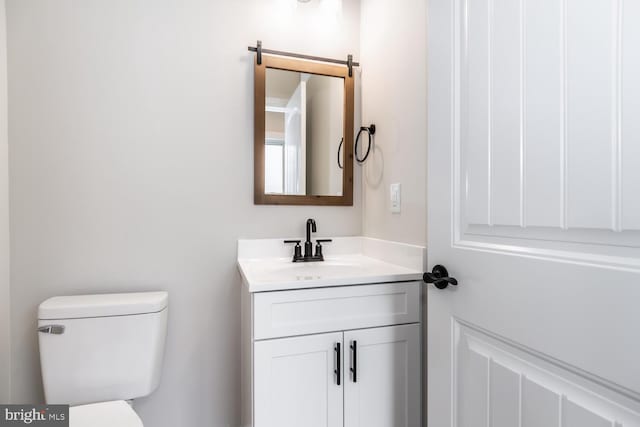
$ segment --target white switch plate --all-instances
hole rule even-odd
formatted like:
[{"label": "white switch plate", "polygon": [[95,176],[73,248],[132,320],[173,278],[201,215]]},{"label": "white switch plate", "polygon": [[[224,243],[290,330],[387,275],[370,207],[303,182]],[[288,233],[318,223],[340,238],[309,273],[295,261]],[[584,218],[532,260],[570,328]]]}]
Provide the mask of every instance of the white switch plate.
[{"label": "white switch plate", "polygon": [[390,189],[390,204],[392,213],[401,213],[401,184],[395,183],[396,184],[391,184]]}]

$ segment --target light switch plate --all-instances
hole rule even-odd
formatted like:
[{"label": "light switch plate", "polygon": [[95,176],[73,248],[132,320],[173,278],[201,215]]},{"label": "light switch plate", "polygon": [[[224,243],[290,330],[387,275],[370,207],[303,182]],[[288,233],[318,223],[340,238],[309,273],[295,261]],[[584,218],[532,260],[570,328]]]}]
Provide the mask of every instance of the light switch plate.
[{"label": "light switch plate", "polygon": [[390,205],[391,209],[390,209],[392,213],[401,213],[401,184],[395,183],[396,184],[391,184],[390,189]]}]

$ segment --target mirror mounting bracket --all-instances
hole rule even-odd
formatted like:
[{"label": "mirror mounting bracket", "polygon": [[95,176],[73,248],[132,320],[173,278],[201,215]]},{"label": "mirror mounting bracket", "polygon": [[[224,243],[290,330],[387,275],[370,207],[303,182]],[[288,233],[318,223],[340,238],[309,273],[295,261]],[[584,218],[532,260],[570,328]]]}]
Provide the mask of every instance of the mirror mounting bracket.
[{"label": "mirror mounting bracket", "polygon": [[348,72],[349,77],[353,77],[353,67],[359,67],[361,63],[353,61],[353,55],[349,54],[346,61],[344,60],[334,59],[316,56],[281,51],[269,49],[264,49],[260,40],[258,40],[256,46],[249,46],[248,51],[257,53],[257,64],[262,66],[263,59],[262,54],[269,54],[279,56],[295,58],[299,59],[343,65],[348,67],[349,73]]},{"label": "mirror mounting bracket", "polygon": [[257,63],[258,65],[262,65],[262,43],[259,39],[257,42],[256,50],[257,56]]}]

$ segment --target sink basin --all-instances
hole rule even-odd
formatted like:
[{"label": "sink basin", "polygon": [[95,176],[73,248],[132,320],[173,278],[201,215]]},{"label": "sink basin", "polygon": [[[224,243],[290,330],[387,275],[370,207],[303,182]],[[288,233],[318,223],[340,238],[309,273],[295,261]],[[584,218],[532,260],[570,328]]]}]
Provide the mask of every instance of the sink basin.
[{"label": "sink basin", "polygon": [[344,260],[328,259],[324,261],[316,262],[301,262],[293,263],[290,259],[284,260],[277,260],[264,263],[259,262],[261,270],[261,275],[263,279],[267,279],[278,280],[284,278],[290,278],[295,276],[296,280],[309,280],[318,279],[324,277],[331,277],[348,276],[359,273],[362,267],[362,262],[359,263],[354,260]]},{"label": "sink basin", "polygon": [[360,261],[352,259],[325,259],[324,261],[312,262],[298,262],[294,263],[289,258],[283,261],[285,262],[269,262],[270,268],[274,270],[310,270],[327,271],[328,269],[351,268],[359,268],[361,265],[361,259]]}]

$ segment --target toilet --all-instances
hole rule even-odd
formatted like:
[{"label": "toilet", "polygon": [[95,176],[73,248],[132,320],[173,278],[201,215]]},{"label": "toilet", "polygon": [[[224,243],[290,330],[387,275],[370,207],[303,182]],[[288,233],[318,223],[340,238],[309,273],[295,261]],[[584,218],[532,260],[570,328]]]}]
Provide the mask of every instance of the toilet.
[{"label": "toilet", "polygon": [[70,404],[70,427],[142,427],[143,423],[131,405],[131,400],[150,395],[159,385],[163,361],[168,315],[168,292],[131,293],[53,297],[40,304],[38,311],[38,331],[41,367],[46,404]]}]

